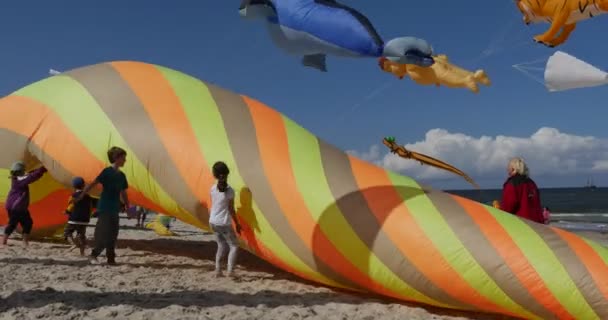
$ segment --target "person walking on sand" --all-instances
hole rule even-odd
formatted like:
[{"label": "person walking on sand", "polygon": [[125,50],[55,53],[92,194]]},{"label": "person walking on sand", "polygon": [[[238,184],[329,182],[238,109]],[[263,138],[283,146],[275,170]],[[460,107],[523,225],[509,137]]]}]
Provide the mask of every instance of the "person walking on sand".
[{"label": "person walking on sand", "polygon": [[543,215],[539,190],[535,182],[529,176],[529,170],[526,164],[522,158],[517,157],[511,159],[508,164],[507,169],[508,177],[503,186],[502,199],[500,205],[500,209],[526,219],[539,223],[544,224],[545,222]]},{"label": "person walking on sand", "polygon": [[141,206],[136,206],[136,216],[137,220],[136,227],[143,228],[145,227],[145,221],[149,210]]},{"label": "person walking on sand", "polygon": [[[64,235],[65,239],[70,241],[75,246],[70,249],[80,248],[80,255],[84,256],[86,245],[86,229],[90,221],[91,215],[93,208],[93,199],[89,194],[84,194],[82,200],[76,202],[82,193],[86,183],[82,177],[75,177],[72,181],[72,185],[75,191],[70,197],[65,213],[69,216],[67,224],[64,230]],[[77,238],[72,237],[75,231],[77,234]]]},{"label": "person walking on sand", "polygon": [[27,247],[29,244],[29,235],[33,226],[33,222],[29,210],[30,199],[29,184],[33,183],[40,179],[48,170],[43,166],[31,172],[26,174],[25,169],[25,163],[18,161],[12,164],[10,172],[11,186],[6,199],[5,208],[8,214],[9,219],[8,224],[4,231],[2,242],[2,246],[7,245],[10,236],[20,223],[23,233],[23,244]]},{"label": "person walking on sand", "polygon": [[113,146],[108,150],[107,156],[111,166],[104,168],[93,182],[86,186],[78,197],[76,202],[82,201],[85,195],[97,185],[101,184],[103,188],[97,204],[98,221],[96,225],[94,234],[95,244],[89,259],[92,264],[98,263],[97,258],[105,248],[107,261],[108,265],[115,265],[115,248],[119,230],[119,212],[129,207],[129,203],[126,191],[128,188],[128,183],[125,174],[119,169],[125,165],[127,154],[125,150],[119,147]]},{"label": "person walking on sand", "polygon": [[213,176],[217,179],[217,183],[213,185],[210,191],[211,197],[211,205],[209,222],[210,226],[214,233],[217,244],[215,275],[219,277],[222,275],[221,266],[221,262],[228,246],[229,249],[227,267],[227,277],[234,277],[234,269],[236,261],[238,249],[238,242],[232,226],[231,219],[234,223],[236,228],[236,232],[240,234],[241,228],[236,216],[234,205],[235,192],[227,183],[229,172],[227,165],[223,162],[219,161],[214,164],[212,168]]}]

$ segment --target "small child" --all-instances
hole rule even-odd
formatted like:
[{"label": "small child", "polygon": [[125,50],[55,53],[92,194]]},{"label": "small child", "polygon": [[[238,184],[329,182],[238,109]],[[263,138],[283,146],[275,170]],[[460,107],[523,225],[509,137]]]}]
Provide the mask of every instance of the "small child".
[{"label": "small child", "polygon": [[9,221],[4,231],[2,242],[3,246],[7,245],[8,239],[19,223],[21,225],[23,233],[23,242],[26,247],[29,245],[29,235],[33,226],[33,221],[28,209],[30,202],[29,184],[39,180],[47,171],[45,167],[41,167],[31,172],[26,174],[25,169],[25,164],[19,161],[12,164],[10,172],[11,186],[7,196],[5,207],[9,217]]},{"label": "small child", "polygon": [[[86,244],[86,228],[90,221],[90,219],[93,209],[93,198],[87,194],[84,194],[81,201],[77,202],[76,201],[83,192],[85,185],[84,179],[80,177],[75,177],[72,181],[72,185],[75,191],[71,196],[68,203],[68,207],[65,213],[69,215],[69,219],[64,231],[64,236],[67,241],[69,239],[74,245],[74,246],[71,250],[77,247],[80,249],[80,255],[84,257]],[[72,237],[75,230],[77,234],[77,238]]]},{"label": "small child", "polygon": [[227,276],[232,278],[238,250],[238,242],[234,231],[232,227],[231,220],[235,222],[236,232],[240,234],[241,228],[239,222],[237,221],[234,206],[234,191],[227,183],[227,179],[229,172],[227,165],[223,162],[216,162],[211,169],[214,176],[218,181],[211,189],[211,204],[209,224],[212,230],[214,231],[217,244],[215,275],[219,277],[222,275],[221,268],[221,261],[225,253],[227,245],[229,249],[227,268]]}]

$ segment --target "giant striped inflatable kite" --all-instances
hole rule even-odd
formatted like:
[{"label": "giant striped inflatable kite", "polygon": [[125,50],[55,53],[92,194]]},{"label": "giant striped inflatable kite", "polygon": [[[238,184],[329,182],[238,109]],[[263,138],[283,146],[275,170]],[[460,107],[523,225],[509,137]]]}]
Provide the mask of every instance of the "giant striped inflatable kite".
[{"label": "giant striped inflatable kite", "polygon": [[[231,168],[230,182],[237,192],[238,216],[244,228],[240,238],[243,247],[280,268],[321,284],[447,308],[496,313],[529,319],[608,319],[608,249],[563,230],[522,220],[499,210],[457,196],[423,187],[412,179],[386,170],[347,154],[321,140],[280,113],[257,101],[200,81],[185,74],[156,65],[136,62],[110,62],[84,67],[36,82],[0,100],[0,165],[5,172],[13,160],[24,159],[33,167],[40,161],[51,173],[32,186],[35,229],[57,228],[65,219],[61,213],[68,197],[67,185],[75,174],[90,181],[106,165],[105,152],[110,145],[125,147],[129,154],[124,170],[130,183],[129,194],[134,203],[169,214],[207,230],[209,191],[213,183],[210,167],[217,160],[225,161]],[[5,197],[8,179],[2,179],[1,196]],[[1,211],[2,223],[6,223],[6,213]]]}]

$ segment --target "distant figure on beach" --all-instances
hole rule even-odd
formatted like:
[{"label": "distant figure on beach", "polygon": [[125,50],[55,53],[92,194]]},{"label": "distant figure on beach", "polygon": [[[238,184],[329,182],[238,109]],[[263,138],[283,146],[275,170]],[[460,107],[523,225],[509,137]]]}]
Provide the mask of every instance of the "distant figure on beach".
[{"label": "distant figure on beach", "polygon": [[48,170],[43,166],[26,174],[25,169],[25,163],[18,161],[12,164],[10,171],[11,187],[8,193],[5,204],[5,208],[8,214],[9,219],[8,224],[4,230],[2,242],[3,246],[7,245],[10,236],[19,224],[22,226],[22,236],[23,244],[27,247],[29,244],[29,235],[33,226],[33,222],[29,210],[30,199],[29,184],[33,183],[40,179]]},{"label": "distant figure on beach", "polygon": [[149,210],[141,206],[136,206],[136,216],[137,220],[136,227],[141,227],[142,229],[145,225],[145,221]]},{"label": "distant figure on beach", "polygon": [[236,232],[240,234],[241,228],[236,216],[234,205],[235,191],[228,185],[227,180],[229,173],[229,169],[225,163],[220,161],[215,163],[212,168],[213,176],[217,179],[217,183],[213,185],[210,192],[211,196],[211,204],[209,224],[212,230],[214,231],[217,244],[215,276],[222,276],[221,267],[221,262],[228,246],[229,248],[227,267],[227,276],[231,278],[234,274],[234,269],[236,261],[238,249],[238,242],[232,226],[231,219],[234,223],[236,228]]},{"label": "distant figure on beach", "polygon": [[544,207],[543,210],[543,217],[545,225],[550,223],[550,217],[551,213],[549,208],[548,207]]},{"label": "distant figure on beach", "polygon": [[97,263],[97,258],[105,248],[106,252],[107,262],[110,265],[115,265],[115,248],[119,230],[119,212],[125,210],[129,207],[129,203],[127,195],[128,183],[125,174],[119,169],[125,165],[127,154],[125,150],[119,147],[113,146],[107,151],[107,156],[111,166],[104,168],[93,182],[85,187],[81,194],[77,197],[77,202],[83,200],[84,196],[98,184],[102,185],[103,189],[97,204],[98,220],[94,232],[95,245],[91,253],[90,261],[93,265]]},{"label": "distant figure on beach", "polygon": [[157,213],[158,219],[158,220],[165,228],[170,229],[171,227],[171,222],[173,219],[173,217],[166,215],[165,215],[161,213]]},{"label": "distant figure on beach", "polygon": [[[69,249],[71,250],[78,248],[80,249],[80,255],[84,256],[86,245],[86,229],[89,223],[93,209],[93,198],[87,194],[83,194],[85,183],[84,179],[81,177],[75,177],[72,181],[72,187],[74,188],[74,192],[70,197],[65,213],[69,216],[67,224],[64,230],[64,236],[65,240],[68,240],[75,246]],[[77,232],[77,238],[73,237],[73,232]],[[83,195],[82,200],[75,202],[82,195]]]},{"label": "distant figure on beach", "polygon": [[501,210],[511,213],[523,218],[544,224],[545,221],[543,217],[539,190],[536,184],[529,176],[529,170],[526,164],[522,158],[517,157],[511,159],[508,164],[507,169],[508,177],[503,186],[502,199],[500,206]]}]

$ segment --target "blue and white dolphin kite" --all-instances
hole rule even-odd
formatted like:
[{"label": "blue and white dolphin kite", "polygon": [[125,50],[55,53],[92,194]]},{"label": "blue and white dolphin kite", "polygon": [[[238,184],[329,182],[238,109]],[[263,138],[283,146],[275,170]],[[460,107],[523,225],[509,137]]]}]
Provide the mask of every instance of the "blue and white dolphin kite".
[{"label": "blue and white dolphin kite", "polygon": [[394,62],[404,64],[413,64],[425,67],[431,66],[434,62],[432,57],[433,51],[432,46],[425,40],[412,37],[401,37],[393,39],[385,43],[371,23],[364,15],[352,8],[339,3],[333,0],[243,0],[239,8],[239,12],[242,17],[250,19],[260,19],[265,21],[272,39],[275,44],[288,53],[302,56],[302,64],[326,72],[326,56],[331,55],[345,57],[385,57]]}]

